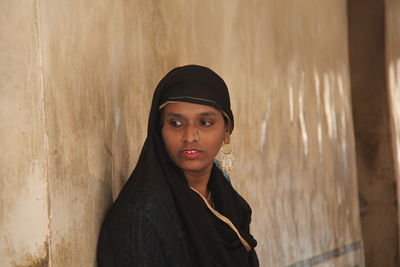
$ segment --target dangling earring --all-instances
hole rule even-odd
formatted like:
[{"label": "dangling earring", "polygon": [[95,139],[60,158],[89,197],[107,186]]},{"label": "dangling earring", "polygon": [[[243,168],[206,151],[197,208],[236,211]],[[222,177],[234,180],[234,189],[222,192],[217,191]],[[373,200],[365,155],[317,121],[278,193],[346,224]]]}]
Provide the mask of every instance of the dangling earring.
[{"label": "dangling earring", "polygon": [[224,143],[223,144],[220,151],[221,151],[221,157],[222,155],[221,163],[221,167],[224,172],[229,176],[233,168],[233,163],[234,159],[233,152],[233,145],[228,143],[229,144]]}]

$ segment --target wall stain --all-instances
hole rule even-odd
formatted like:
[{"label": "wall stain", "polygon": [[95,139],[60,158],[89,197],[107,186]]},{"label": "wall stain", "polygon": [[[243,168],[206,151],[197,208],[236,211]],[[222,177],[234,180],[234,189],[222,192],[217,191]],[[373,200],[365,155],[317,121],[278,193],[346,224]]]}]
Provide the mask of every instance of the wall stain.
[{"label": "wall stain", "polygon": [[27,258],[25,259],[23,264],[15,264],[11,266],[16,267],[48,267],[48,260],[47,258],[43,259],[44,258],[38,259],[34,259],[31,255],[30,258]]},{"label": "wall stain", "polygon": [[38,251],[35,256],[30,253],[25,254],[20,260],[16,261],[15,261],[10,265],[13,267],[48,267],[49,265],[48,243],[47,241],[46,241],[38,250]]}]

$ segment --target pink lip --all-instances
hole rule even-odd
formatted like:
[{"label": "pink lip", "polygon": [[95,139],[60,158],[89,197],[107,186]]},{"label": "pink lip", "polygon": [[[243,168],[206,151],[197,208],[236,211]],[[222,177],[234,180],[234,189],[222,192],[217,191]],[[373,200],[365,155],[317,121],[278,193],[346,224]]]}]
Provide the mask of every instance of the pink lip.
[{"label": "pink lip", "polygon": [[[192,160],[198,158],[201,152],[200,150],[196,149],[186,149],[181,152],[184,158],[187,159]],[[193,152],[188,152],[191,151]]]}]

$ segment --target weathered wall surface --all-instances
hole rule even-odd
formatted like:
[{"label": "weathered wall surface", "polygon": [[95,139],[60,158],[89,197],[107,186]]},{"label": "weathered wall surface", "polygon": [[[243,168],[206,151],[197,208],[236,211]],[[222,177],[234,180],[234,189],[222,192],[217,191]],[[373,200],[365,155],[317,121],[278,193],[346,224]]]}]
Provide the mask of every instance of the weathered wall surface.
[{"label": "weathered wall surface", "polygon": [[[391,127],[389,101],[387,85],[385,59],[385,9],[389,10],[384,0],[349,0],[348,4],[349,20],[349,37],[353,114],[355,133],[358,176],[361,205],[361,222],[364,244],[366,266],[399,266],[399,253],[396,184],[394,158],[394,154],[391,137]],[[389,26],[397,28],[399,24]]]},{"label": "weathered wall surface", "polygon": [[[400,199],[400,27],[399,29],[400,21],[400,2],[393,0],[385,0],[385,11],[386,13],[385,18],[386,64],[387,83],[388,89],[390,113],[392,130],[392,144],[396,176],[397,192],[397,204]],[[397,211],[398,216],[400,215],[400,210]],[[400,221],[400,216],[398,218],[398,225]]]},{"label": "weathered wall surface", "polygon": [[[40,179],[29,187],[48,183],[49,215],[39,216],[50,225],[49,260],[52,266],[94,266],[97,235],[103,215],[134,166],[146,134],[147,115],[153,90],[158,80],[172,67],[192,63],[210,66],[224,78],[230,89],[237,122],[233,137],[236,164],[232,179],[237,188],[249,201],[253,208],[253,232],[259,242],[258,251],[262,266],[318,264],[322,266],[362,266],[362,247],[359,227],[355,161],[348,70],[346,2],[310,0],[299,3],[290,0],[250,1],[74,1],[44,1],[30,3],[35,6],[39,41],[27,41],[26,45],[35,45],[32,54],[42,54],[39,67],[33,69],[43,75],[43,83],[37,82],[28,93],[41,96],[43,116],[31,126],[39,129],[39,141],[33,143],[44,151]],[[9,170],[4,176],[11,185],[19,189],[23,178],[14,178]],[[30,101],[23,111],[31,117],[35,108]],[[15,209],[4,200],[15,200],[14,194],[1,198],[9,210]],[[14,48],[7,55],[19,54],[24,48]],[[27,96],[21,84],[16,89],[21,96]],[[0,263],[11,264],[9,258],[0,257]],[[10,12],[19,12],[19,7],[9,5]],[[15,145],[11,141],[5,140],[11,151]],[[8,64],[1,62],[2,75]],[[19,163],[24,167],[31,161],[26,160]],[[25,76],[19,69],[14,75]],[[46,198],[45,191],[36,195]],[[46,227],[40,237],[46,238]],[[30,31],[21,35],[28,39]],[[20,118],[12,120],[24,125]],[[1,34],[6,32],[2,23]],[[26,67],[27,59],[20,64]]]},{"label": "weathered wall surface", "polygon": [[97,1],[95,5],[90,1],[41,1],[39,9],[43,46],[46,127],[49,137],[49,187],[51,206],[51,258],[52,266],[90,266],[94,263],[98,231],[105,211],[112,202],[112,195],[116,196],[134,166],[145,137],[148,107],[155,81],[166,68],[161,62],[169,58],[158,54],[154,39],[158,34],[153,27],[157,18],[156,10],[143,1],[133,1],[128,5],[121,1]]},{"label": "weathered wall surface", "polygon": [[[358,264],[362,267],[361,235],[359,228],[353,134],[348,71],[346,1],[309,1],[296,4],[292,1],[275,1],[267,6],[254,6],[253,15],[256,19],[241,31],[250,33],[255,25],[263,25],[255,36],[255,46],[250,57],[241,58],[245,63],[235,65],[229,70],[233,75],[230,82],[234,89],[239,125],[236,135],[239,167],[237,173],[239,188],[247,195],[254,207],[254,228],[259,237],[261,258],[264,266],[281,266],[291,264],[295,266],[305,266],[319,263],[323,266],[352,266]],[[340,257],[330,257],[336,248],[344,254]],[[239,10],[247,9],[243,5]]]},{"label": "weathered wall surface", "polygon": [[0,130],[0,146],[2,153],[0,153],[0,266],[4,267],[13,266],[46,266],[48,259],[48,208],[46,184],[46,152],[43,107],[43,94],[41,76],[41,56],[39,50],[39,35],[36,13],[36,6],[34,1],[25,1],[19,2],[6,0],[0,2]]}]

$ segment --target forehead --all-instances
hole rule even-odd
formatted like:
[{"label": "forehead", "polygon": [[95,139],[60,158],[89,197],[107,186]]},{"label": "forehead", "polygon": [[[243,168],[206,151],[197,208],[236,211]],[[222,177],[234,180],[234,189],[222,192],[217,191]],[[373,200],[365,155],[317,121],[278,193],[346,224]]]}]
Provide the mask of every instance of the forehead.
[{"label": "forehead", "polygon": [[163,112],[165,116],[178,114],[179,115],[188,117],[193,116],[203,115],[218,116],[222,116],[222,114],[216,109],[212,107],[204,105],[184,102],[175,102],[171,103],[167,103],[164,107],[164,112]]}]

